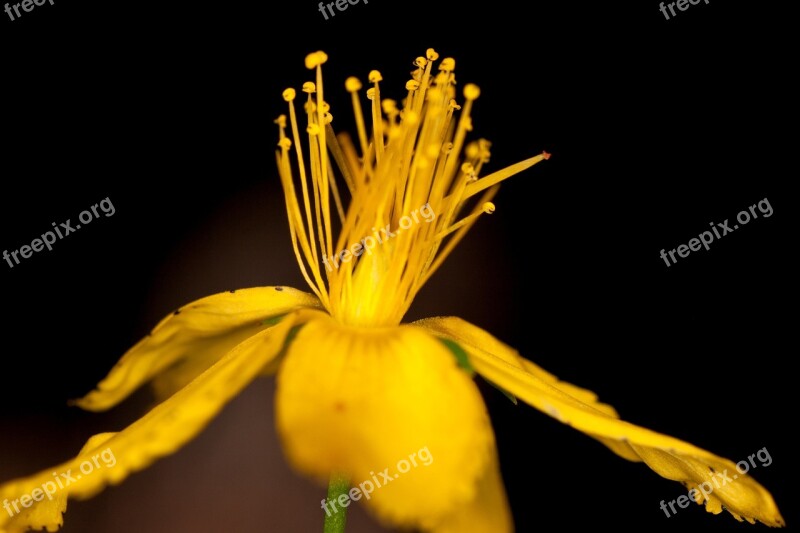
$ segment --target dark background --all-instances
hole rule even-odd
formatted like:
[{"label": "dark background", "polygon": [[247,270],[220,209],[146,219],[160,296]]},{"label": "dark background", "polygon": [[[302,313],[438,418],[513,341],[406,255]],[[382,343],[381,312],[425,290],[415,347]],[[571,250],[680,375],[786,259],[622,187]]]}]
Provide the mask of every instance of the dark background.
[{"label": "dark background", "polygon": [[[139,414],[147,399],[142,396],[105,415],[82,413],[64,404],[91,389],[123,352],[172,309],[204,295],[237,287],[283,284],[306,288],[294,262],[274,160],[277,115],[285,111],[281,91],[310,79],[302,61],[309,51],[325,49],[327,94],[338,129],[353,129],[344,78],[381,69],[383,94],[401,99],[413,59],[430,47],[457,60],[457,79],[480,84],[473,134],[493,141],[492,170],[546,150],[554,157],[504,184],[494,216],[484,218],[419,296],[408,319],[457,314],[485,328],[561,378],[592,389],[631,421],[681,438],[738,462],[766,446],[774,462],[752,473],[771,491],[790,528],[798,521],[791,497],[796,448],[787,431],[797,421],[789,359],[797,355],[795,274],[797,198],[787,188],[795,169],[796,90],[789,15],[766,3],[702,2],[667,22],[654,1],[526,4],[371,0],[325,21],[314,3],[73,3],[55,0],[12,22],[0,12],[2,55],[0,249],[14,250],[108,196],[116,210],[12,268],[0,261],[3,342],[0,369],[0,481],[27,474],[73,456],[91,433],[122,429]],[[321,531],[323,490],[289,472],[282,459],[272,419],[272,382],[256,382],[185,449],[87,502],[71,502],[63,532],[205,532]],[[765,527],[737,523],[728,513],[715,517],[694,505],[667,519],[658,505],[686,493],[682,486],[615,456],[598,443],[524,405],[513,406],[495,390],[482,386],[498,439],[502,468],[518,532],[607,525],[622,530],[747,530]],[[769,219],[761,217],[668,268],[659,256],[766,197],[775,211]],[[380,531],[362,509],[355,508],[348,531]]]}]

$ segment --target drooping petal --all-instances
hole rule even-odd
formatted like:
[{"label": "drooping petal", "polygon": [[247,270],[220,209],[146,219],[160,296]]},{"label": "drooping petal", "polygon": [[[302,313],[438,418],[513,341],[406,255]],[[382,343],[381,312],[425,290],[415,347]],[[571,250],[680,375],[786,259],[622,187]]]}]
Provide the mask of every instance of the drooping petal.
[{"label": "drooping petal", "polygon": [[[633,461],[643,461],[661,476],[680,482],[690,489],[696,489],[694,496],[697,503],[705,502],[707,511],[717,514],[725,507],[737,520],[760,521],[772,527],[784,526],[784,522],[770,493],[751,477],[739,472],[733,462],[678,439],[634,425],[619,419],[613,409],[597,402],[593,393],[559,381],[553,376],[521,358],[514,350],[475,326],[455,317],[426,319],[415,324],[434,333],[459,343],[469,354],[471,363],[477,372],[542,412],[599,440],[623,457]],[[724,480],[723,474],[729,475],[733,481]],[[704,492],[699,490],[702,484]]]},{"label": "drooping petal", "polygon": [[342,325],[330,318],[307,323],[288,348],[277,375],[276,410],[277,425],[289,462],[300,471],[325,483],[332,472],[348,474],[354,488],[373,489],[366,503],[383,522],[396,526],[433,528],[446,517],[475,499],[479,481],[492,466],[494,438],[485,406],[474,382],[457,366],[457,362],[443,343],[419,328],[407,326],[383,328],[359,328]]},{"label": "drooping petal", "polygon": [[[537,378],[588,405],[614,418],[620,418],[613,406],[600,402],[594,392],[567,382],[561,381],[555,376],[539,366],[521,356],[517,351],[504,344],[487,332],[464,321],[457,317],[438,317],[421,320],[415,323],[439,334],[442,338],[454,340],[459,339],[458,343],[463,347],[468,346],[477,347],[500,358],[511,365],[525,370]],[[595,438],[622,457],[632,461],[640,461],[639,456],[626,444],[617,440],[595,436]],[[500,385],[492,382],[496,386]]]},{"label": "drooping petal", "polygon": [[492,459],[478,483],[478,491],[473,499],[431,528],[432,533],[511,533],[514,529],[513,521],[500,472],[496,451],[493,450]]},{"label": "drooping petal", "polygon": [[[72,471],[77,469],[73,467],[54,471],[41,482],[41,473],[37,479],[37,484],[31,489],[30,484],[24,485],[22,480],[8,483],[0,487],[0,497],[8,514],[0,515],[0,533],[21,533],[29,529],[55,531],[63,525],[63,515],[67,507],[68,486],[76,477],[83,475]],[[79,457],[98,448],[116,433],[103,433],[91,437],[80,451]],[[108,456],[108,461],[98,461],[97,465],[89,463],[92,468],[111,462],[109,455],[98,454],[98,460]]]},{"label": "drooping petal", "polygon": [[[316,311],[297,311],[288,315],[278,324],[251,337],[235,347],[188,385],[119,433],[108,433],[92,437],[77,457],[31,476],[10,481],[0,486],[0,501],[20,501],[25,495],[34,497],[46,487],[60,499],[35,502],[25,513],[0,512],[0,533],[20,532],[29,526],[54,531],[61,523],[67,496],[82,499],[89,498],[109,484],[118,484],[131,473],[142,470],[160,458],[173,453],[197,435],[226,404],[258,375],[261,369],[282,351],[286,339],[292,328],[315,315]],[[54,489],[55,482],[60,480],[62,485]]]},{"label": "drooping petal", "polygon": [[84,409],[98,411],[109,409],[124,399],[144,383],[159,375],[154,384],[159,399],[165,399],[188,383],[241,342],[269,326],[265,320],[285,314],[295,309],[319,307],[319,302],[313,295],[287,287],[258,287],[215,294],[186,305],[163,319],[150,333],[127,352],[94,390],[74,403]]}]

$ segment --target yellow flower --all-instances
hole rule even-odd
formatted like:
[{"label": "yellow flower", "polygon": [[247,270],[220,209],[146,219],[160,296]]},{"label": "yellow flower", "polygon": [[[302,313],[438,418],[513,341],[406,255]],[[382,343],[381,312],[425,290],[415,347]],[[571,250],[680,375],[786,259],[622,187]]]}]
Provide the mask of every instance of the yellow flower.
[{"label": "yellow flower", "polygon": [[[472,127],[470,113],[480,89],[470,84],[464,86],[462,104],[456,103],[454,59],[444,57],[434,69],[439,54],[429,49],[425,57],[418,57],[402,105],[381,96],[381,73],[369,73],[368,108],[362,110],[359,79],[348,78],[357,129],[356,141],[333,132],[331,115],[323,94],[322,67],[328,57],[320,51],[305,58],[316,79],[303,85],[306,128],[301,131],[293,88],[284,91],[289,115],[279,117],[279,149],[276,154],[295,255],[313,294],[286,287],[252,288],[209,296],[177,310],[125,354],[97,388],[75,404],[96,412],[115,406],[143,384],[151,383],[161,403],[123,431],[93,436],[73,460],[0,486],[0,533],[11,533],[33,528],[54,531],[61,524],[67,497],[83,499],[174,452],[198,434],[228,401],[259,375],[277,373],[276,419],[285,454],[295,470],[325,483],[331,477],[345,477],[354,486],[348,497],[362,500],[383,524],[442,532],[511,532],[513,525],[502,483],[494,437],[486,409],[473,378],[475,372],[511,396],[592,437],[625,459],[644,462],[659,474],[694,489],[712,481],[716,472],[736,472],[736,464],[685,442],[620,420],[615,410],[589,391],[559,380],[478,327],[452,316],[400,324],[418,291],[482,214],[491,213],[499,182],[549,157],[545,153],[487,175],[482,175],[490,154],[488,141],[465,142]],[[736,518],[780,527],[784,523],[770,494],[748,475],[704,493],[694,491],[695,499],[715,515],[724,507]]]}]

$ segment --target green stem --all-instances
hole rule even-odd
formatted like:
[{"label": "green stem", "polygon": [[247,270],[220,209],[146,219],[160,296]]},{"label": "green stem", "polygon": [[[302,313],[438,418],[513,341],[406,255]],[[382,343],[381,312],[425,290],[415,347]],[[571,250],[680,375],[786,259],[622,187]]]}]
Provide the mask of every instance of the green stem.
[{"label": "green stem", "polygon": [[349,487],[349,480],[342,476],[334,474],[330,479],[327,496],[327,502],[328,502],[324,524],[324,533],[345,533],[347,507],[340,505],[337,501],[340,495],[344,495],[348,494]]}]

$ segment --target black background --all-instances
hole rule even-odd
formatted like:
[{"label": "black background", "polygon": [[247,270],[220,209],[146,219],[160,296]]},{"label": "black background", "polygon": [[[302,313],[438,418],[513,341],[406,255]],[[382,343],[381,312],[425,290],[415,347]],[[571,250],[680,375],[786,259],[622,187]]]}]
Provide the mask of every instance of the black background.
[{"label": "black background", "polygon": [[[0,261],[3,345],[0,366],[0,480],[26,474],[71,457],[93,432],[119,429],[134,419],[147,400],[140,398],[108,414],[92,415],[65,407],[65,401],[89,391],[124,351],[169,311],[193,299],[230,288],[282,284],[306,287],[294,263],[274,160],[277,115],[285,111],[281,91],[310,79],[302,61],[308,52],[323,48],[330,56],[324,72],[336,128],[353,130],[344,78],[382,70],[382,94],[402,98],[412,59],[430,47],[457,60],[457,80],[481,85],[473,133],[493,141],[493,170],[547,149],[553,158],[504,184],[493,216],[484,219],[424,289],[407,319],[455,314],[484,327],[557,376],[595,391],[626,418],[738,461],[766,446],[774,462],[753,472],[772,493],[790,527],[798,521],[790,496],[795,449],[787,431],[796,421],[788,358],[796,356],[795,233],[796,197],[789,192],[797,115],[788,16],[769,4],[704,2],[666,21],[654,1],[574,3],[442,3],[371,0],[325,21],[313,3],[73,3],[55,0],[12,22],[2,14],[0,249],[14,250],[108,196],[116,210],[12,268]],[[321,490],[283,466],[272,422],[271,383],[255,383],[186,449],[88,502],[71,503],[64,532],[321,531]],[[764,528],[737,523],[728,513],[715,517],[694,505],[667,519],[658,505],[686,493],[681,486],[613,455],[598,443],[524,405],[514,406],[492,388],[482,387],[497,434],[502,468],[518,532],[607,525],[624,530],[703,528],[713,530]],[[775,213],[755,220],[668,268],[658,254],[686,243],[700,233],[767,197]],[[378,531],[378,526],[356,508],[349,531]]]}]

